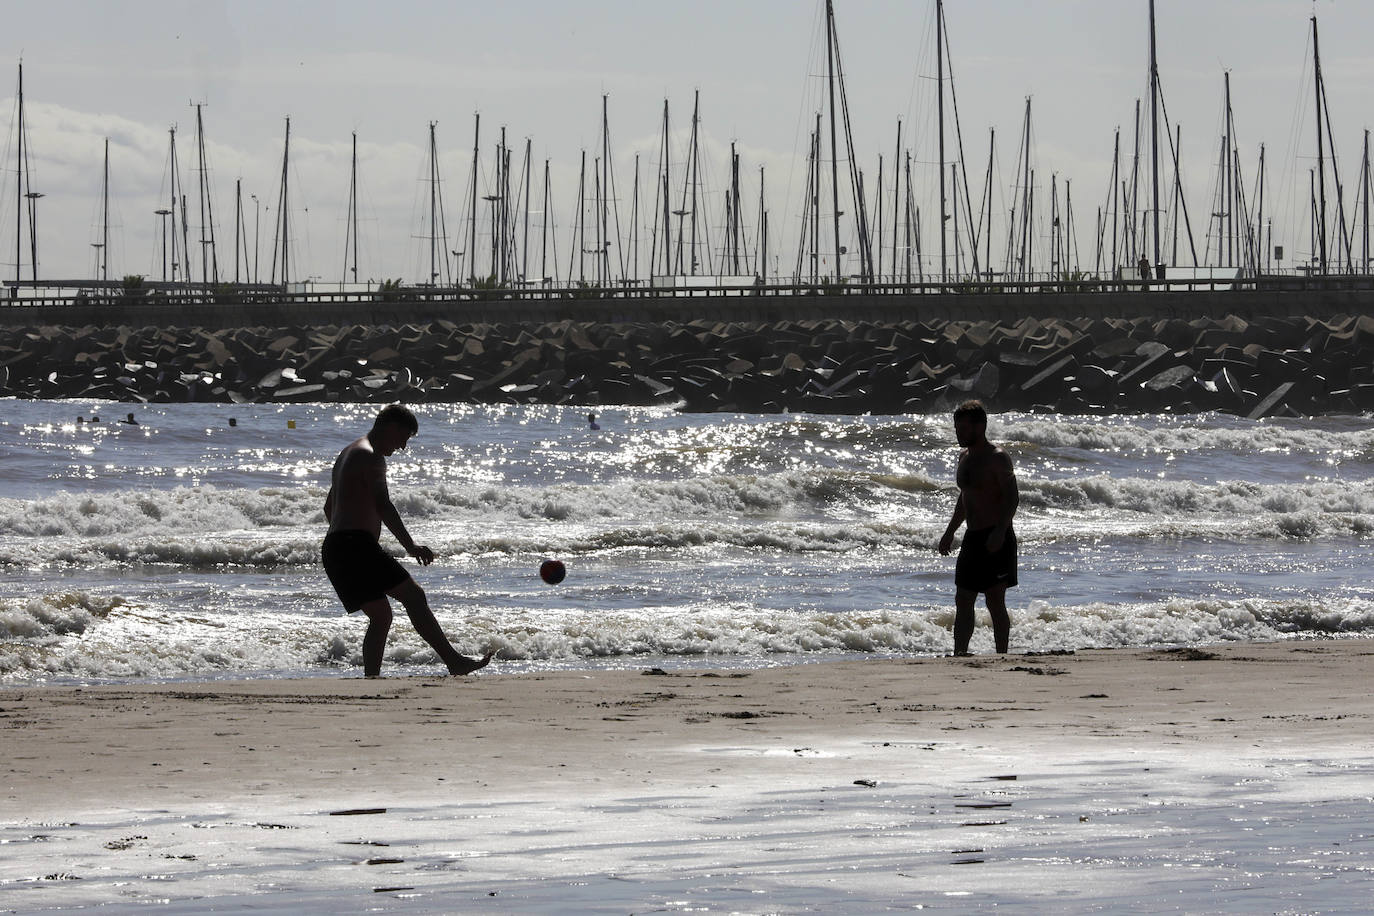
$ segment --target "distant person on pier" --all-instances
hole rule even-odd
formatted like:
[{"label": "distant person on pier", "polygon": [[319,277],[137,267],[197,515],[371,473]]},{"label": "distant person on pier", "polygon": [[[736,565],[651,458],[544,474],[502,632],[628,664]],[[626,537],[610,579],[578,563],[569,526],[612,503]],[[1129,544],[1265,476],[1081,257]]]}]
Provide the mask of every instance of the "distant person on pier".
[{"label": "distant person on pier", "polygon": [[364,675],[379,677],[386,641],[393,615],[388,596],[402,602],[416,631],[433,648],[452,675],[463,675],[486,666],[493,655],[489,652],[479,660],[463,656],[449,643],[427,602],[425,593],[398,561],[379,546],[380,529],[384,523],[411,557],[428,566],[435,557],[430,547],[415,544],[388,494],[385,458],[406,447],[408,440],[419,430],[416,415],[401,405],[389,405],[379,413],[370,432],[345,447],[337,457],[323,513],[330,526],[321,548],[322,561],[331,583],[349,614],[361,609],[370,621],[363,642]]},{"label": "distant person on pier", "polygon": [[993,624],[996,652],[1008,652],[1010,619],[1005,602],[1006,589],[1017,585],[1017,542],[1012,523],[1020,499],[1011,457],[986,438],[987,416],[983,403],[972,399],[958,406],[953,415],[956,440],[962,448],[955,477],[959,492],[950,521],[937,549],[941,555],[950,554],[958,527],[968,522],[955,567],[956,611],[954,626],[954,655],[967,656],[975,622],[975,604],[978,594],[982,593]]},{"label": "distant person on pier", "polygon": [[1151,278],[1151,267],[1148,258],[1142,254],[1138,263],[1139,272],[1143,283],[1148,284]]}]

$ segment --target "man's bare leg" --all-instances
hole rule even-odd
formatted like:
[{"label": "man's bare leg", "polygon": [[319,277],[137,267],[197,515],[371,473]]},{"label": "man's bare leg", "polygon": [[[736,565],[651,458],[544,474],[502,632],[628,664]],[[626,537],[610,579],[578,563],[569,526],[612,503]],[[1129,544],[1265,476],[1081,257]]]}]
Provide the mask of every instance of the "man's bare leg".
[{"label": "man's bare leg", "polygon": [[954,655],[959,656],[969,655],[969,645],[975,624],[975,612],[974,608],[977,596],[977,592],[962,588],[956,588],[956,614],[954,624]]},{"label": "man's bare leg", "polygon": [[402,602],[416,631],[436,652],[453,675],[463,675],[484,667],[489,663],[494,653],[489,652],[480,659],[469,658],[457,652],[449,642],[429,607],[425,593],[413,579],[407,578],[404,582],[390,590],[388,594]]},{"label": "man's bare leg", "polygon": [[1010,625],[1010,618],[1005,603],[1006,587],[999,587],[986,590],[985,600],[992,622],[997,653],[1003,654],[1008,653]]},{"label": "man's bare leg", "polygon": [[393,617],[390,603],[383,597],[363,604],[360,609],[368,618],[369,622],[363,642],[363,652],[364,672],[366,677],[379,677],[388,633]]}]

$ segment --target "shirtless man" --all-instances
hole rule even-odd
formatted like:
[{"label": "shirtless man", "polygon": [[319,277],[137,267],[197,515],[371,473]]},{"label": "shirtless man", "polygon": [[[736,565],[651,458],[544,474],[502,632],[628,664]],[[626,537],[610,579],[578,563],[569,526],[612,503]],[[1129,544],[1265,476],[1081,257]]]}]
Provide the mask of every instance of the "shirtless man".
[{"label": "shirtless man", "polygon": [[418,430],[416,415],[401,405],[390,405],[379,413],[369,434],[344,447],[333,466],[331,487],[323,510],[330,527],[321,548],[322,561],[329,578],[348,613],[360,610],[370,619],[363,644],[364,673],[369,677],[379,676],[387,636],[393,617],[388,595],[402,602],[416,631],[427,641],[454,675],[466,674],[488,665],[492,652],[477,660],[459,654],[448,641],[429,606],[424,592],[395,558],[384,551],[379,544],[381,527],[384,523],[410,555],[426,566],[435,559],[430,547],[415,544],[390,499],[387,486],[385,458],[402,448]]},{"label": "shirtless man", "polygon": [[1016,542],[1012,521],[1020,499],[1010,456],[986,439],[987,414],[981,402],[974,400],[962,403],[953,413],[957,443],[962,447],[956,475],[959,493],[950,522],[937,548],[942,556],[950,554],[957,529],[967,521],[967,528],[956,564],[956,614],[954,626],[954,655],[967,656],[975,620],[974,606],[978,593],[983,593],[993,625],[997,653],[1008,652],[1010,621],[1005,602],[1006,589],[1017,585]]}]

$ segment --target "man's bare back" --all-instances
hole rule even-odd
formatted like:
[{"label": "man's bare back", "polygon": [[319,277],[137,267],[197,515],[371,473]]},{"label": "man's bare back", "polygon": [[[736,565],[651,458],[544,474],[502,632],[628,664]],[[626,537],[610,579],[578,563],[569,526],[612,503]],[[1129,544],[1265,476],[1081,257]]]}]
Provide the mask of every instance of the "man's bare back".
[{"label": "man's bare back", "polygon": [[332,484],[325,511],[330,531],[366,530],[379,539],[381,528],[381,517],[377,510],[377,487],[385,494],[385,459],[374,450],[366,435],[345,447],[337,457],[332,470]]},{"label": "man's bare back", "polygon": [[979,530],[1011,523],[1008,508],[1010,498],[1017,490],[1011,459],[1001,447],[983,439],[981,443],[964,449],[960,456],[956,473],[956,480],[963,502],[967,527],[971,530]]}]

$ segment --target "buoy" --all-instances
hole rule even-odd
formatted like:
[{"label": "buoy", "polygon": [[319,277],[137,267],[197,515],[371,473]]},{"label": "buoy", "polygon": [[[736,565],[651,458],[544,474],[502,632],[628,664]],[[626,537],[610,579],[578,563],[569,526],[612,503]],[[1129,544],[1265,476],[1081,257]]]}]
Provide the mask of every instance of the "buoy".
[{"label": "buoy", "polygon": [[544,560],[539,569],[539,573],[544,582],[551,585],[556,585],[562,582],[566,576],[566,568],[564,562],[554,559]]},{"label": "buoy", "polygon": [[297,428],[295,420],[288,420],[287,424],[287,428],[293,430]]}]

